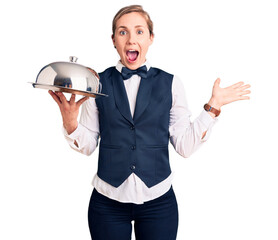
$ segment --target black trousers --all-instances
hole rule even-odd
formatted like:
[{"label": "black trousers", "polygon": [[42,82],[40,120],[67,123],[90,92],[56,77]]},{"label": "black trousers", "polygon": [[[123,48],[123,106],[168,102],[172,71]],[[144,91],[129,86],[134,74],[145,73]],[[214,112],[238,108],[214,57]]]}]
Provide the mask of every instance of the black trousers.
[{"label": "black trousers", "polygon": [[178,225],[178,210],[176,198],[172,187],[169,191],[159,198],[146,202],[143,204],[122,203],[108,198],[99,193],[94,188],[90,201],[88,215],[89,226],[92,240],[131,240],[132,226],[131,221],[134,221],[134,227],[136,240],[176,240]]}]

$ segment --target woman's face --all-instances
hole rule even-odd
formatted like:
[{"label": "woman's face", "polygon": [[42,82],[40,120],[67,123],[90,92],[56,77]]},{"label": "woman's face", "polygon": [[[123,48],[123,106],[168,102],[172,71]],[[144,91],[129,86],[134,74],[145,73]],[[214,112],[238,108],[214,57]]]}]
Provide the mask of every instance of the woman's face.
[{"label": "woman's face", "polygon": [[112,36],[113,43],[117,50],[120,56],[122,64],[128,68],[133,70],[139,68],[146,60],[146,55],[149,47],[153,41],[153,35],[150,34],[146,20],[141,14],[136,12],[134,12],[127,14],[123,15],[116,23],[116,28],[114,36]]}]

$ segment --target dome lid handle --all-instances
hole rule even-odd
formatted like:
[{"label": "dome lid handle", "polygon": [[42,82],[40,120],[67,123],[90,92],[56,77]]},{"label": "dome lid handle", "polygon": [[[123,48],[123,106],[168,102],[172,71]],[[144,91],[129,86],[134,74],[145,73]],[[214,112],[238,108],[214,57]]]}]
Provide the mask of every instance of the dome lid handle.
[{"label": "dome lid handle", "polygon": [[78,58],[74,56],[70,56],[69,58],[70,62],[75,63],[77,62]]}]

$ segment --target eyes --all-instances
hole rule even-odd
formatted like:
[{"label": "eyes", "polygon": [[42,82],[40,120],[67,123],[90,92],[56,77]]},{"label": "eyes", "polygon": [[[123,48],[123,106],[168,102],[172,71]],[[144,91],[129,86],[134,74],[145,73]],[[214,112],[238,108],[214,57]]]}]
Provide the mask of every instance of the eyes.
[{"label": "eyes", "polygon": [[119,32],[121,36],[122,35],[123,37],[123,35],[127,35],[127,32],[123,30]]},{"label": "eyes", "polygon": [[[124,36],[128,34],[128,31],[126,30],[122,30],[118,33],[122,36]],[[143,30],[138,30],[136,31],[137,35],[142,35],[144,33]]]}]

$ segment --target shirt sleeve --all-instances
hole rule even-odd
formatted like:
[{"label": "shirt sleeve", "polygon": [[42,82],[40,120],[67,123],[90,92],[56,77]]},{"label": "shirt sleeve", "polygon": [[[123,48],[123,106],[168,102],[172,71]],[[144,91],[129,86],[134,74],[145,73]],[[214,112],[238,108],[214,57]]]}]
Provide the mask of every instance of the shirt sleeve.
[{"label": "shirt sleeve", "polygon": [[[94,98],[90,98],[82,104],[80,118],[77,129],[73,133],[69,134],[63,127],[63,133],[65,137],[71,148],[83,154],[87,155],[91,155],[94,151],[98,145],[99,131],[99,118],[98,109]],[[76,142],[78,146],[75,145],[75,140]]]},{"label": "shirt sleeve", "polygon": [[[192,123],[190,119],[191,113],[188,107],[184,87],[181,81],[178,77],[174,76],[172,84],[172,107],[170,111],[170,121],[169,125],[170,141],[174,147],[177,153],[184,157],[188,157],[200,147],[209,137],[211,129],[217,120],[217,118],[212,118],[204,109],[200,114]],[[206,132],[205,136],[202,140],[203,133]]]}]

